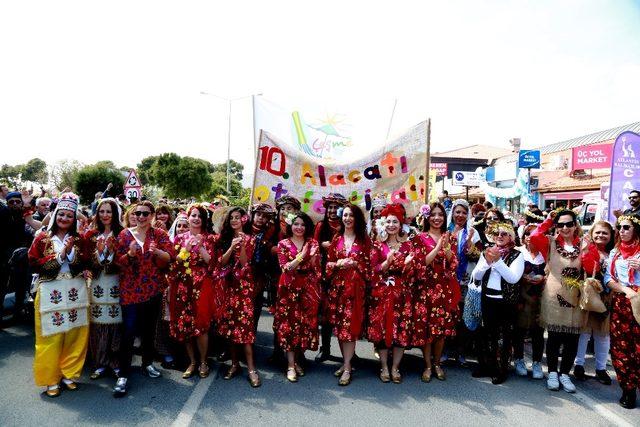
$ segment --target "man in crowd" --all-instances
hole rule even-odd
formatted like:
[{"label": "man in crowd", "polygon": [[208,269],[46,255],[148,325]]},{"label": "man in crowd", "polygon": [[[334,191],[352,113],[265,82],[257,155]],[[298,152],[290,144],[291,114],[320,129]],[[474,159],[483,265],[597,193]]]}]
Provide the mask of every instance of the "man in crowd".
[{"label": "man in crowd", "polygon": [[631,190],[628,197],[630,206],[631,207],[623,211],[619,209],[614,210],[614,214],[616,218],[622,215],[640,215],[640,191],[636,190]]},{"label": "man in crowd", "polygon": [[[14,191],[7,193],[6,198],[7,207],[0,208],[0,247],[0,320],[2,319],[4,299],[8,289],[11,272],[10,259],[13,266],[17,264],[18,253],[14,256],[14,250],[21,248],[29,248],[32,240],[32,236],[23,217],[23,201],[21,192]],[[12,281],[15,293],[15,304],[14,317],[19,317],[22,309],[28,284],[21,275],[16,275]]]},{"label": "man in crowd", "polygon": [[38,221],[42,221],[49,212],[50,210],[49,208],[52,202],[50,198],[46,197],[39,197],[36,201],[36,212],[33,216],[34,219]]}]

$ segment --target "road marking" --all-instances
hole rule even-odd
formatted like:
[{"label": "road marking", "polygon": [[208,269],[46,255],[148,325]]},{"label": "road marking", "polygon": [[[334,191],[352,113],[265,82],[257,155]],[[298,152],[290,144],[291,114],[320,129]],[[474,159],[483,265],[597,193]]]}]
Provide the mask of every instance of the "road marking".
[{"label": "road marking", "polygon": [[588,407],[592,408],[600,415],[605,418],[609,421],[614,425],[621,427],[633,427],[633,424],[627,421],[622,417],[611,410],[607,408],[596,400],[590,397],[583,392],[576,392],[572,394],[575,398]]},{"label": "road marking", "polygon": [[190,425],[193,418],[212,383],[214,378],[217,376],[217,371],[216,374],[200,380],[196,386],[173,423],[172,422],[172,427],[186,427]]}]

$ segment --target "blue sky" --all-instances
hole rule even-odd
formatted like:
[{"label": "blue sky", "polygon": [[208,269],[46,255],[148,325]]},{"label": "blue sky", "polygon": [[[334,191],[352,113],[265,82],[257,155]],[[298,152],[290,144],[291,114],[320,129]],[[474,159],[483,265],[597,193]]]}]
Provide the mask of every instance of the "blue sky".
[{"label": "blue sky", "polygon": [[[0,6],[0,121],[0,139],[5,147],[1,163],[19,163],[38,156],[50,162],[72,157],[86,163],[109,158],[121,165],[135,165],[143,156],[171,151],[219,162],[226,158],[227,104],[215,98],[199,95],[202,90],[229,98],[261,93],[267,98],[290,108],[336,111],[352,114],[359,126],[353,133],[359,143],[378,143],[384,139],[394,99],[398,99],[392,134],[429,117],[433,120],[433,152],[478,143],[507,147],[509,138],[521,137],[524,148],[546,144],[640,120],[640,1],[498,1],[350,2],[328,0],[320,2],[150,2],[116,1],[101,3],[81,1],[37,2],[3,2]],[[245,98],[233,104],[232,157],[252,165],[251,101]]]}]

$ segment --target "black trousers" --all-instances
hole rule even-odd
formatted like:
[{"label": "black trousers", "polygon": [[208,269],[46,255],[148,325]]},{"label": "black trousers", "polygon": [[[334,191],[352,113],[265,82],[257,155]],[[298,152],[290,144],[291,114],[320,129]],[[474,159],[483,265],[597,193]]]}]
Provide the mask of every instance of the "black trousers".
[{"label": "black trousers", "polygon": [[528,330],[516,326],[513,346],[514,350],[514,359],[523,359],[524,355],[524,343],[525,337],[528,332],[532,342],[532,358],[534,362],[541,362],[544,349],[544,329],[538,326],[534,326]]},{"label": "black trousers", "polygon": [[136,336],[141,337],[142,363],[143,367],[152,363],[154,355],[154,343],[156,323],[161,306],[162,296],[158,295],[143,303],[124,305],[122,306],[123,328],[120,353],[120,376],[125,378],[129,376],[132,362],[134,341]]},{"label": "black trousers", "polygon": [[482,310],[484,341],[484,360],[488,368],[498,374],[506,374],[509,364],[513,339],[516,317],[516,308],[515,304],[510,304],[498,298],[482,297]]},{"label": "black trousers", "polygon": [[548,372],[558,372],[558,360],[560,356],[560,349],[562,346],[562,359],[559,373],[568,375],[575,361],[580,334],[575,334],[563,332],[553,332],[549,331],[547,340],[546,349]]}]

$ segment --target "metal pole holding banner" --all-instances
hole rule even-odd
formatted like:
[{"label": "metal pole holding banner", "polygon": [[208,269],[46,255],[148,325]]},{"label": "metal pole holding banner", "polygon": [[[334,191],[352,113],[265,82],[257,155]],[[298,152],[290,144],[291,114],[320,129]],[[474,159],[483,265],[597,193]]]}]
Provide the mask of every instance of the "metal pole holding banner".
[{"label": "metal pole holding banner", "polygon": [[466,194],[466,199],[468,203],[469,200],[469,186],[465,186]]},{"label": "metal pole holding banner", "polygon": [[386,136],[386,140],[388,140],[392,124],[393,119],[394,117],[395,111],[397,104],[397,97],[394,101],[394,104],[390,118],[390,119]]},{"label": "metal pole holding banner", "polygon": [[425,190],[424,201],[427,205],[429,201],[429,186],[430,164],[430,155],[431,123],[431,119],[428,117],[426,125],[426,153],[425,176]]}]

